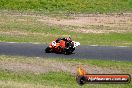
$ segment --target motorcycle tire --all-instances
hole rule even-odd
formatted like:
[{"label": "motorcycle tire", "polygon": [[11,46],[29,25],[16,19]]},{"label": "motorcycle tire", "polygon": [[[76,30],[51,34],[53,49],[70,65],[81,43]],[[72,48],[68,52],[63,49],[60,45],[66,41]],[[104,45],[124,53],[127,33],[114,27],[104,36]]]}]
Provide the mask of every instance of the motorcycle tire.
[{"label": "motorcycle tire", "polygon": [[64,55],[68,55],[71,54],[70,51],[69,53],[67,49],[64,49]]},{"label": "motorcycle tire", "polygon": [[48,46],[45,50],[46,53],[51,53],[52,51],[53,50],[49,47]]}]

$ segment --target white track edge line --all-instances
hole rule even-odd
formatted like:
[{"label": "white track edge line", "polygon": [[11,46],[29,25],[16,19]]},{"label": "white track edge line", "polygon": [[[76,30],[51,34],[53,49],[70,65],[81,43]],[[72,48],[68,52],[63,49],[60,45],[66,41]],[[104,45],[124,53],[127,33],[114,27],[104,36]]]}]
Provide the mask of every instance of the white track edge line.
[{"label": "white track edge line", "polygon": [[[1,43],[9,43],[13,44],[14,43],[19,44],[20,43],[20,44],[24,43],[29,44],[29,43],[34,44],[47,44],[45,43],[35,42],[0,42]],[[90,46],[102,46],[104,45],[87,45]],[[128,46],[113,46],[116,47],[130,47]],[[103,46],[105,47],[105,45]],[[106,45],[106,47],[107,47],[107,46]]]}]

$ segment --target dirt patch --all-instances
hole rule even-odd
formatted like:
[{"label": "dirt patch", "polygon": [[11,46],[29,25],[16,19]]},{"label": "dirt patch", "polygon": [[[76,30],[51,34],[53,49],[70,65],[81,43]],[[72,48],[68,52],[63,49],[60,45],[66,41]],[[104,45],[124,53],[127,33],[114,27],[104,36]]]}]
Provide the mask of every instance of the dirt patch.
[{"label": "dirt patch", "polygon": [[50,36],[56,37],[65,36],[71,36],[69,35],[65,35],[67,34],[63,35],[55,34],[47,33],[43,33],[31,32],[21,31],[15,30],[11,30],[13,31],[7,31],[3,32],[5,31],[0,31],[0,35],[4,35],[15,36],[41,36],[45,37]]},{"label": "dirt patch", "polygon": [[76,26],[80,26],[83,27],[81,26],[92,25],[99,25],[114,26],[119,26],[119,24],[122,26],[126,26],[130,24],[131,24],[132,17],[131,19],[131,17],[121,16],[95,16],[91,17],[74,17],[74,19],[62,19],[58,20],[55,18],[47,18],[43,17],[43,19],[38,19],[38,21],[40,21],[52,24],[61,25],[65,25]]},{"label": "dirt patch", "polygon": [[[111,28],[110,30],[104,29],[105,30],[98,29],[94,29],[96,28],[92,29],[88,28],[89,29],[83,28],[78,28],[74,29],[75,28],[71,29],[76,32],[83,33],[98,33],[96,34],[103,33],[125,33],[132,32],[132,30],[119,30],[121,29],[115,30]],[[64,29],[67,30],[69,29]]]},{"label": "dirt patch", "polygon": [[[41,25],[45,25],[61,27],[64,30],[73,31],[81,33],[108,33],[112,32],[121,33],[128,32],[132,32],[132,13],[114,14],[107,15],[105,14],[79,14],[64,16],[67,18],[63,18],[58,16],[50,16],[38,14],[37,15],[33,14],[29,14],[17,13],[0,13],[0,15],[2,19],[0,20],[0,24],[5,23],[12,22],[16,22],[25,23],[30,25],[34,25],[34,22],[36,26],[37,24]],[[1,16],[5,15],[4,16],[4,17]]]},{"label": "dirt patch", "polygon": [[[123,15],[95,15],[91,16],[93,15],[83,17],[79,17],[75,16],[71,17],[74,19],[59,19],[59,20],[55,18],[47,17],[42,17],[41,19],[37,19],[37,21],[45,23],[49,25],[56,25],[63,26],[65,29],[65,26],[70,26],[74,27],[70,29],[72,30],[73,29],[75,31],[85,33],[103,33],[116,32],[120,33],[127,32],[132,32],[132,14],[127,15],[127,14]],[[74,28],[75,26],[76,28],[76,29]],[[91,26],[89,27],[86,26]],[[104,28],[101,27],[106,27]]]},{"label": "dirt patch", "polygon": [[16,36],[25,36],[29,34],[23,31],[16,31],[18,30],[14,31],[15,30],[11,31],[5,31],[7,32],[0,31],[0,34],[3,35],[10,35],[13,36],[11,35]]},{"label": "dirt patch", "polygon": [[115,69],[114,69],[110,67],[100,67],[93,65],[86,65],[73,63],[65,62],[58,61],[52,60],[49,59],[48,61],[47,59],[43,60],[38,59],[34,61],[29,62],[31,61],[25,62],[8,60],[7,61],[3,60],[0,61],[0,69],[7,70],[9,70],[17,72],[21,71],[24,72],[22,71],[27,72],[29,72],[38,73],[36,74],[40,73],[53,72],[57,72],[61,71],[65,72],[69,72],[74,75],[76,74],[77,70],[78,67],[80,66],[86,68],[87,72],[91,74],[93,73],[96,74],[102,73],[100,74],[117,73],[122,73],[122,71]]}]

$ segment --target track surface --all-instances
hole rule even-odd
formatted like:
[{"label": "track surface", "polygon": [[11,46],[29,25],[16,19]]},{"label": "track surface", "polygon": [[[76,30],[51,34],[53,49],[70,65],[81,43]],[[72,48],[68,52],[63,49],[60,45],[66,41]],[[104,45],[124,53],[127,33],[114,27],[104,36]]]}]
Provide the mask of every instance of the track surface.
[{"label": "track surface", "polygon": [[99,59],[112,60],[123,61],[121,60],[126,61],[132,61],[132,47],[120,47],[104,46],[81,46],[77,47],[75,51],[74,50],[74,54],[68,55],[59,54],[49,53],[45,53],[44,49],[48,46],[46,45],[38,44],[22,43],[5,43],[1,42],[0,45],[0,55],[18,55],[23,56],[40,57],[53,57],[70,58],[79,58],[84,59],[82,58],[89,59]]}]

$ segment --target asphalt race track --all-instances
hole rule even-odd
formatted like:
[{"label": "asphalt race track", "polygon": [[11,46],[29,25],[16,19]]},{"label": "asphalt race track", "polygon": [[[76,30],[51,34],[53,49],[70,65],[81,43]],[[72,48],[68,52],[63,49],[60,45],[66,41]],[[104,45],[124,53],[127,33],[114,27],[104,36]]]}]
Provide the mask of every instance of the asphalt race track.
[{"label": "asphalt race track", "polygon": [[6,43],[0,42],[0,55],[16,55],[23,56],[40,57],[46,57],[50,58],[51,57],[55,58],[59,57],[64,58],[77,58],[84,59],[82,58],[89,59],[102,59],[109,60],[126,61],[132,61],[132,47],[122,47],[106,46],[81,46],[77,47],[75,51],[74,50],[74,54],[68,55],[59,54],[49,53],[45,53],[45,50],[44,50],[48,45],[37,44],[23,43]]}]

